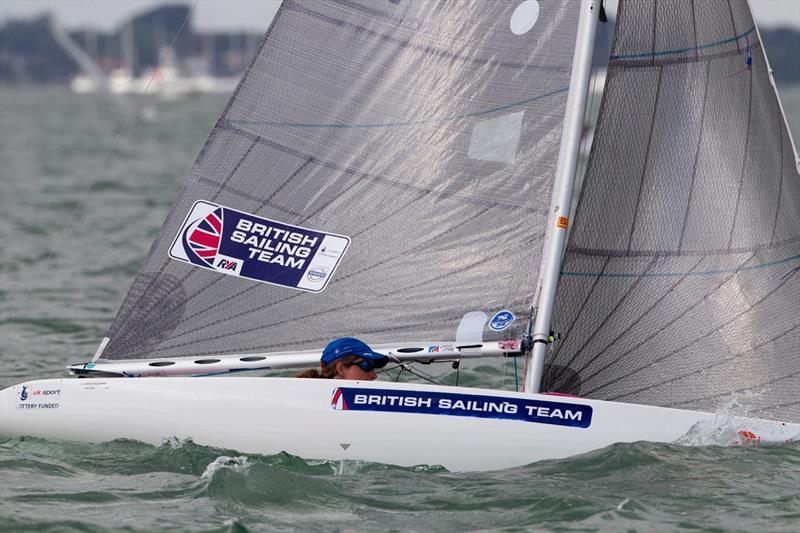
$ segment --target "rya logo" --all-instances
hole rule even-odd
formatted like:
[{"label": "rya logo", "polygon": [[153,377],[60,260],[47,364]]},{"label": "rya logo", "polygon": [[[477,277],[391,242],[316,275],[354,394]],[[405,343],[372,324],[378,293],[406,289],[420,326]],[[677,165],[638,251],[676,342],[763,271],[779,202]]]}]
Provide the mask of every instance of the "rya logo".
[{"label": "rya logo", "polygon": [[224,270],[235,270],[237,266],[237,262],[235,261],[225,259],[221,259],[217,264],[217,268]]}]

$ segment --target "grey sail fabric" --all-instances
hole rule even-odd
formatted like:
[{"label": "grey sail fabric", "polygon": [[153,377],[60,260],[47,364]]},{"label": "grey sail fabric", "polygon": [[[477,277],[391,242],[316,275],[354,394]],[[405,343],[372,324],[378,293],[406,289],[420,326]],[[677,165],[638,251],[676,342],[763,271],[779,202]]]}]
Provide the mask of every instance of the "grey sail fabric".
[{"label": "grey sail fabric", "polygon": [[[524,329],[535,283],[559,145],[577,29],[579,1],[472,0],[468,1],[354,0],[284,1],[256,56],[195,163],[178,198],[109,331],[103,359],[130,359],[318,349],[337,336],[355,335],[370,343],[453,339],[465,313],[511,311],[518,319],[500,332],[483,326],[484,339],[519,339]],[[351,244],[326,289],[312,293],[225,275],[168,258],[168,249],[196,200],[202,200],[284,223],[350,237]]]},{"label": "grey sail fabric", "polygon": [[793,422],[800,421],[800,183],[796,154],[772,84],[763,50],[746,2],[722,0],[620,1],[610,65],[596,134],[561,274],[553,326],[561,335],[550,354],[543,390],[561,390],[599,399],[713,411],[737,400],[770,417]]}]

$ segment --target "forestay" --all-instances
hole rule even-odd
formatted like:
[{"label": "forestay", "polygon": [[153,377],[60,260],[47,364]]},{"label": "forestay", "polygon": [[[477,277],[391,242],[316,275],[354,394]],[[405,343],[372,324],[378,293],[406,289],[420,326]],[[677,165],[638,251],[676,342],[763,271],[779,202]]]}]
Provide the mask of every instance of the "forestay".
[{"label": "forestay", "polygon": [[572,392],[593,398],[688,409],[714,410],[736,395],[776,420],[800,421],[800,182],[795,151],[769,73],[763,47],[746,2],[688,1],[621,2],[599,122],[562,271],[553,326],[562,336],[551,355],[543,389]]},{"label": "forestay", "polygon": [[[159,358],[215,354],[317,349],[338,335],[356,335],[371,343],[453,339],[464,314],[479,312],[474,334],[487,340],[518,339],[523,334],[537,276],[577,30],[578,0],[528,0],[414,1],[406,0],[284,1],[255,57],[195,163],[178,198],[109,331],[103,359]],[[318,260],[323,252],[317,240],[304,254],[286,246],[332,234],[344,239],[331,264],[312,271],[301,259]],[[236,228],[248,256],[244,261],[222,253],[220,243]],[[290,243],[276,228],[300,235]],[[236,227],[222,228],[235,212]],[[254,276],[235,275],[249,267]]]}]

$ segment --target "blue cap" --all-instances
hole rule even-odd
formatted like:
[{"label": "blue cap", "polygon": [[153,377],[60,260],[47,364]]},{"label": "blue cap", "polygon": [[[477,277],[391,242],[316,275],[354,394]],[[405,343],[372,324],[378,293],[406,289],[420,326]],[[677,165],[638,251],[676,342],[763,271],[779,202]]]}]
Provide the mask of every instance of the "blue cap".
[{"label": "blue cap", "polygon": [[370,360],[376,362],[376,368],[382,367],[389,361],[387,356],[374,351],[365,343],[358,339],[350,337],[342,337],[331,341],[325,348],[322,353],[321,362],[327,366],[340,359],[351,355],[355,355],[366,360]]}]

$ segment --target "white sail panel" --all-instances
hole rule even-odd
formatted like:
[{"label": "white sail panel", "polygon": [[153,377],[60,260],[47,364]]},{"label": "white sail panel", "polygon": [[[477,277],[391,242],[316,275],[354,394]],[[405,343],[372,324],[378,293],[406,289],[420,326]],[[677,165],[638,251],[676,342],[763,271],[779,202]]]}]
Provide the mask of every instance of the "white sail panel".
[{"label": "white sail panel", "polygon": [[[536,18],[526,31],[512,32],[512,18],[522,2],[515,0],[475,0],[460,2],[394,0],[286,1],[276,16],[261,47],[190,172],[185,185],[108,334],[105,359],[158,358],[210,354],[315,349],[337,336],[356,335],[373,344],[425,339],[454,339],[465,314],[509,311],[514,320],[500,330],[484,326],[484,340],[520,339],[533,294],[559,144],[577,29],[579,1],[539,0]],[[169,249],[191,208],[198,200],[283,224],[350,238],[350,244],[323,292],[312,293],[226,275],[169,258]]]}]

